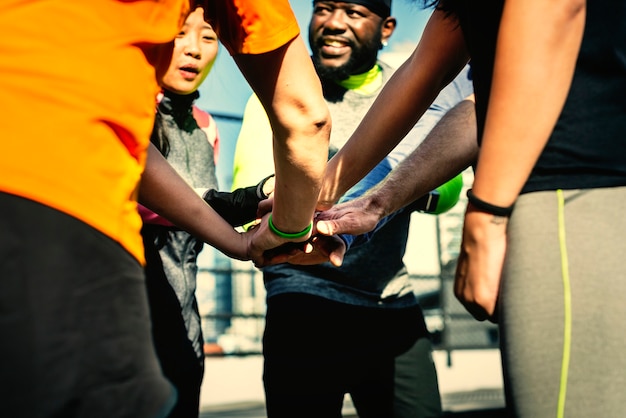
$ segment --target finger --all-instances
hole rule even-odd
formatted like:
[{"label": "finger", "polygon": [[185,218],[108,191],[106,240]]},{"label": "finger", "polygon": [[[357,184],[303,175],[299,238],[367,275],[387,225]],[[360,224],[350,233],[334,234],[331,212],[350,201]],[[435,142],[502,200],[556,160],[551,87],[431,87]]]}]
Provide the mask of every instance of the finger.
[{"label": "finger", "polygon": [[265,265],[272,265],[277,264],[288,263],[303,253],[301,250],[295,249],[291,249],[286,252],[281,252],[273,251],[264,255],[264,261]]},{"label": "finger", "polygon": [[474,303],[468,302],[463,303],[463,304],[467,311],[477,320],[482,322],[488,319],[490,317],[489,316],[485,310],[480,306]]},{"label": "finger", "polygon": [[316,210],[321,211],[329,210],[329,209],[333,207],[334,203],[335,202],[325,201],[318,201],[316,208]]},{"label": "finger", "polygon": [[496,300],[496,304],[494,310],[494,312],[489,316],[488,320],[493,323],[496,324],[498,324],[499,320],[499,306],[500,306],[499,302],[499,298],[497,299]]},{"label": "finger", "polygon": [[334,227],[334,222],[330,221],[325,221],[321,220],[316,223],[316,228],[317,230],[320,234],[329,236],[333,235],[337,232],[336,231]]},{"label": "finger", "polygon": [[333,266],[338,267],[342,265],[345,253],[345,247],[344,249],[340,249],[334,250],[329,254],[329,260]]},{"label": "finger", "polygon": [[467,264],[466,259],[462,251],[458,258],[457,263],[455,274],[454,293],[457,298],[460,300],[463,292],[463,288],[465,284],[465,279],[467,275]]},{"label": "finger", "polygon": [[273,200],[268,199],[263,201],[262,201],[258,204],[257,211],[257,217],[261,218],[262,217],[266,214],[272,211],[273,207]]}]

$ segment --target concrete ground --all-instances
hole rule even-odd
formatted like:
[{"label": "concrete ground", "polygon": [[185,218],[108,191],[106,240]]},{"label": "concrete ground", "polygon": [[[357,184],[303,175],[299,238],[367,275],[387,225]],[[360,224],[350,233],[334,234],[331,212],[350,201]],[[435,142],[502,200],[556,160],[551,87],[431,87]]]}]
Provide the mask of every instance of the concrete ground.
[{"label": "concrete ground", "polygon": [[[445,417],[464,418],[504,418],[504,402],[499,349],[487,350],[460,350],[451,352],[435,351],[433,355],[437,369]],[[266,418],[262,382],[262,356],[256,355],[243,357],[207,357],[205,364],[205,376],[201,396],[201,418],[239,417],[258,418]],[[343,410],[344,417],[357,417],[348,397]]]}]

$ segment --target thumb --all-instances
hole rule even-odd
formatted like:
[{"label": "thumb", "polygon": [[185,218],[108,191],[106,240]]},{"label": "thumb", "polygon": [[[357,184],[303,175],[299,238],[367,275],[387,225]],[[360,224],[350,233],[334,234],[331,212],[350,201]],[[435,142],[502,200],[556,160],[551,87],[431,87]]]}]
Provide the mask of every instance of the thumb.
[{"label": "thumb", "polygon": [[318,233],[329,236],[333,235],[337,233],[337,229],[334,221],[328,220],[319,220],[316,224],[316,229]]}]

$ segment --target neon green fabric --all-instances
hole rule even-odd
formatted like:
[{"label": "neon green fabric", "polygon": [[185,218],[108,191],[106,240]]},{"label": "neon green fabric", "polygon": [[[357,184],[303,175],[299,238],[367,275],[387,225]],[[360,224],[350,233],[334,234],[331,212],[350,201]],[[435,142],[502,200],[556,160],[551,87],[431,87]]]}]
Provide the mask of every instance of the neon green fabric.
[{"label": "neon green fabric", "polygon": [[430,213],[437,214],[444,213],[454,207],[459,200],[461,191],[463,186],[463,179],[462,174],[458,174],[457,176],[435,189],[439,195],[439,199],[435,211]]},{"label": "neon green fabric", "polygon": [[381,88],[383,83],[382,76],[382,71],[379,65],[374,65],[368,72],[356,75],[352,75],[345,80],[338,82],[339,85],[347,89],[360,94],[369,95],[373,94]]}]

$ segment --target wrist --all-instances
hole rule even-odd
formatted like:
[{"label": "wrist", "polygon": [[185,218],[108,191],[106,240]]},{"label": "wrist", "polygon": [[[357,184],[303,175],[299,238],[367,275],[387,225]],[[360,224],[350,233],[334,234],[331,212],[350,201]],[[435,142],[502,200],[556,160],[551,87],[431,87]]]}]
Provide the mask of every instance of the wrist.
[{"label": "wrist", "polygon": [[274,225],[273,220],[272,214],[270,214],[268,220],[268,227],[275,235],[288,240],[294,240],[303,238],[308,237],[312,229],[313,222],[311,222],[306,228],[299,232],[291,233],[282,231]]},{"label": "wrist", "polygon": [[473,193],[472,189],[467,189],[467,195],[468,201],[474,208],[478,210],[495,216],[507,218],[511,216],[514,206],[514,204],[507,207],[495,205],[487,202],[479,198]]},{"label": "wrist", "polygon": [[366,212],[375,215],[379,222],[393,211],[388,211],[386,205],[389,201],[389,200],[375,193],[367,193],[361,198],[365,199],[365,206]]},{"label": "wrist", "polygon": [[259,200],[264,200],[268,198],[271,193],[272,195],[274,188],[274,174],[271,174],[259,182],[256,189],[256,194]]}]

